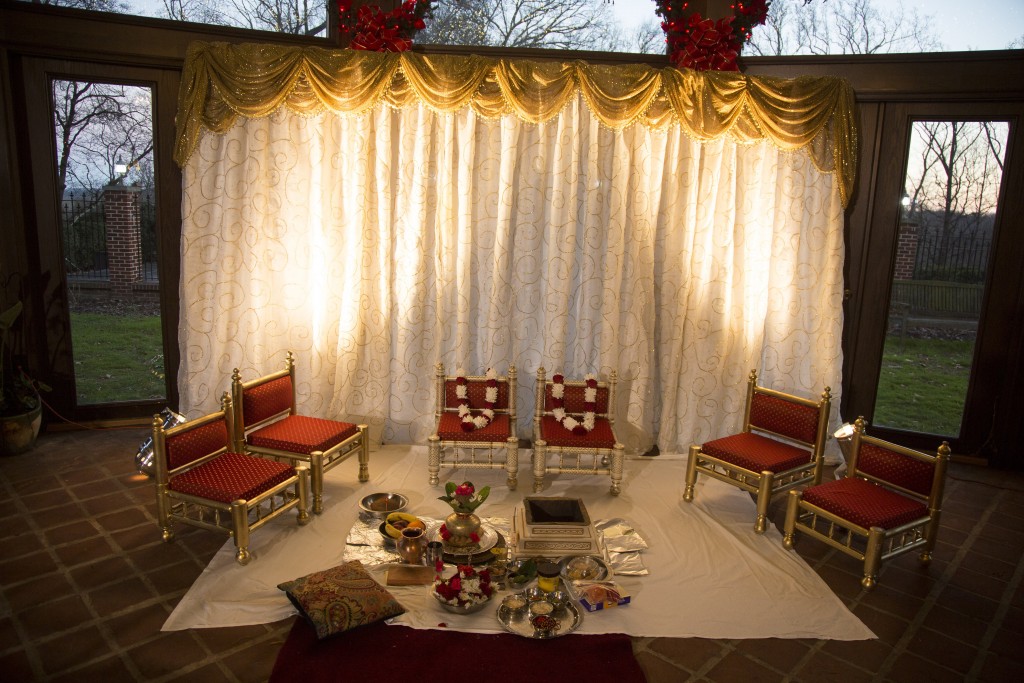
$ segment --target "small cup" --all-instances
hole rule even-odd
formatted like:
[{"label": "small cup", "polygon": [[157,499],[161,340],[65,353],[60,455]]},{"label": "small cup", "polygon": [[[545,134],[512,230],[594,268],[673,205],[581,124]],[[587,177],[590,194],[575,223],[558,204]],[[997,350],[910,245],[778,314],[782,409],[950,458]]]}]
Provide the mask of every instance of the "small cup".
[{"label": "small cup", "polygon": [[440,541],[432,541],[427,544],[424,556],[425,564],[428,566],[434,567],[438,561],[443,561],[443,543]]}]

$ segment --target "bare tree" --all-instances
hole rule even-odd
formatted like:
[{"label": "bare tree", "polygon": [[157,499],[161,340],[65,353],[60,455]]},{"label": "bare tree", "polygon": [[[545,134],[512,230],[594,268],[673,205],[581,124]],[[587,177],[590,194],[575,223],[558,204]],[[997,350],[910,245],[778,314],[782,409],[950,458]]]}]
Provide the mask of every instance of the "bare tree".
[{"label": "bare tree", "polygon": [[931,234],[937,238],[940,261],[932,265],[943,270],[949,270],[942,260],[958,251],[958,242],[979,237],[988,237],[992,216],[996,213],[1008,127],[1006,123],[966,121],[919,121],[914,124],[911,151],[918,156],[912,159],[907,172],[906,190],[909,201],[909,217],[917,221],[923,234]]},{"label": "bare tree", "polygon": [[[141,161],[150,155],[153,149],[152,112],[149,88],[69,80],[55,80],[52,85],[59,190],[62,197],[69,184],[93,189],[102,184],[122,181],[132,173],[138,178]],[[119,171],[117,166],[125,166],[125,170]]]},{"label": "bare tree", "polygon": [[32,4],[48,5],[98,11],[119,12],[126,13],[130,11],[131,7],[129,3],[122,0],[31,0]]},{"label": "bare tree", "polygon": [[435,5],[432,17],[427,26],[417,37],[418,42],[454,45],[483,45],[518,48],[539,48],[605,50],[613,47],[621,38],[620,33],[613,25],[609,6],[603,3],[580,3],[574,0],[439,0]]},{"label": "bare tree", "polygon": [[744,51],[749,55],[836,54],[858,54],[937,51],[942,49],[942,42],[936,38],[931,15],[921,14],[916,8],[906,11],[902,4],[879,0],[846,0],[842,2],[807,3],[803,0],[772,0],[765,25],[755,29]]}]

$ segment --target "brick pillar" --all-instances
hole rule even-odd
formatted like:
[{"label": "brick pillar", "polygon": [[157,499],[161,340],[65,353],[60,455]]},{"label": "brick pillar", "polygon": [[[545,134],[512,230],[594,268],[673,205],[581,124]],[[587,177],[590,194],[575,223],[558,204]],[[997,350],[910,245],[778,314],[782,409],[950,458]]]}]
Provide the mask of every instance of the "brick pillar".
[{"label": "brick pillar", "polygon": [[131,294],[133,284],[141,279],[142,272],[141,243],[140,188],[114,185],[104,187],[104,210],[106,229],[106,241],[108,256],[108,276],[114,295]]},{"label": "brick pillar", "polygon": [[918,245],[918,223],[915,221],[903,220],[900,225],[895,263],[893,275],[893,280],[908,280],[913,279],[915,270],[916,256]]}]

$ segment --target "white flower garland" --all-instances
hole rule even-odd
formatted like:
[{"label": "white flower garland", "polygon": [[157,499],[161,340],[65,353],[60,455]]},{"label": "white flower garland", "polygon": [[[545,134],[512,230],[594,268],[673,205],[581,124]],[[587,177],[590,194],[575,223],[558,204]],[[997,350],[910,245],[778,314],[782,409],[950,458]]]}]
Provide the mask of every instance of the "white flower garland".
[{"label": "white flower garland", "polygon": [[551,393],[554,405],[552,412],[553,417],[566,429],[576,435],[584,435],[592,431],[595,425],[596,417],[597,383],[596,378],[592,373],[585,376],[586,386],[584,393],[584,412],[582,422],[566,414],[564,407],[564,376],[556,373],[552,378],[553,382]]},{"label": "white flower garland", "polygon": [[465,371],[460,368],[456,380],[456,395],[460,402],[458,412],[461,419],[461,424],[463,431],[471,431],[484,428],[491,423],[495,414],[494,409],[496,405],[498,396],[497,378],[496,373],[493,369],[488,369],[485,376],[487,385],[485,396],[485,407],[481,410],[479,415],[473,416],[468,399],[468,381],[465,376]]}]

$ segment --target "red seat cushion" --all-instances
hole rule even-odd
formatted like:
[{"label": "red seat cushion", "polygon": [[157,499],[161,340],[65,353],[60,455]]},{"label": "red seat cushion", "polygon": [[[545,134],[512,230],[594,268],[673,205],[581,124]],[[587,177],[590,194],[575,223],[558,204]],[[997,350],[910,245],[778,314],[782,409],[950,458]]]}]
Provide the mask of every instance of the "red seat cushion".
[{"label": "red seat cushion", "polygon": [[249,500],[294,476],[295,471],[292,466],[266,459],[230,452],[226,452],[212,460],[172,478],[169,483],[170,489],[181,493],[226,503],[241,499]]},{"label": "red seat cushion", "polygon": [[616,440],[610,422],[606,418],[596,417],[593,430],[585,435],[576,435],[569,431],[552,416],[543,416],[540,425],[540,431],[542,439],[547,442],[548,446],[599,449],[610,449],[614,447]]},{"label": "red seat cushion", "polygon": [[498,442],[506,441],[511,435],[509,416],[504,413],[496,414],[493,420],[484,428],[471,431],[463,431],[459,414],[452,412],[444,412],[441,417],[438,426],[437,434],[442,441],[461,441]]},{"label": "red seat cushion", "polygon": [[811,453],[806,450],[753,433],[745,432],[704,443],[701,450],[706,454],[737,466],[759,473],[763,471],[782,472],[811,462]]},{"label": "red seat cushion", "polygon": [[928,516],[927,506],[920,502],[894,492],[876,484],[854,477],[832,481],[804,489],[802,496],[803,500],[865,528],[877,527],[888,529]]},{"label": "red seat cushion", "polygon": [[256,430],[247,436],[247,441],[253,446],[297,453],[310,454],[317,451],[326,451],[349,438],[358,432],[358,426],[350,423],[305,416],[291,415],[283,419]]}]

